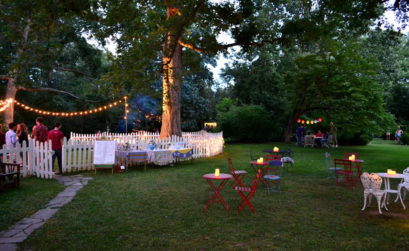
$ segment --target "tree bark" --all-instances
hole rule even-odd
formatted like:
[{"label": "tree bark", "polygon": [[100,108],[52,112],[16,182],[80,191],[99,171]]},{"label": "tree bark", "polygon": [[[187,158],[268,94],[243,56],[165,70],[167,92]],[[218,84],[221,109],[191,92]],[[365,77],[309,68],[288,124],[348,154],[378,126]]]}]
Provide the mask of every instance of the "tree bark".
[{"label": "tree bark", "polygon": [[[162,116],[162,122],[160,138],[165,138],[174,135],[181,136],[181,99],[182,77],[182,47],[178,42],[175,32],[168,32],[163,48],[163,93]],[[177,15],[178,11],[177,7],[167,7],[167,18]]]},{"label": "tree bark", "polygon": [[[12,78],[8,78],[8,80],[5,98],[6,99],[12,98],[14,101],[17,92],[18,90],[15,83],[16,82],[16,78],[14,77]],[[3,117],[3,121],[6,125],[13,121],[14,117],[14,102],[12,102],[8,108],[4,110]]]},{"label": "tree bark", "polygon": [[286,143],[290,143],[291,139],[291,135],[293,126],[297,120],[298,118],[301,114],[299,113],[295,113],[290,119],[287,125],[285,137],[285,141]]}]

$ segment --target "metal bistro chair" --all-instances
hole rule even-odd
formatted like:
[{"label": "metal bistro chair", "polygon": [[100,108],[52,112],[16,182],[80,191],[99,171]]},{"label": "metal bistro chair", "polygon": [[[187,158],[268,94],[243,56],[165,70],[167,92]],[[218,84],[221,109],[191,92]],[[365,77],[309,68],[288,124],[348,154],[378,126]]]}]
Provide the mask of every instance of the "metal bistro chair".
[{"label": "metal bistro chair", "polygon": [[267,192],[270,194],[270,191],[277,192],[281,194],[280,185],[282,177],[282,175],[283,163],[279,160],[274,160],[269,162],[269,166],[265,169],[266,175],[264,175],[264,176],[266,187]]},{"label": "metal bistro chair", "polygon": [[257,161],[257,158],[254,154],[254,153],[250,147],[249,150],[248,149],[250,156],[250,161]]},{"label": "metal bistro chair", "polygon": [[[254,207],[250,202],[250,200],[254,195],[257,189],[260,178],[261,170],[259,170],[256,175],[251,184],[249,187],[247,187],[243,185],[239,186],[235,186],[233,189],[237,191],[242,199],[242,202],[239,204],[238,209],[238,213],[239,213],[245,208],[246,204],[255,215]],[[242,193],[247,191],[247,194]]]},{"label": "metal bistro chair", "polygon": [[340,176],[343,182],[343,183],[347,184],[352,182],[352,170],[351,161],[343,159],[334,159],[334,167],[337,168],[341,168],[341,170],[335,170],[336,184],[339,185],[340,183]]},{"label": "metal bistro chair", "polygon": [[232,174],[234,178],[230,186],[234,186],[235,185],[239,186],[243,186],[242,182],[241,181],[243,180],[247,173],[247,171],[243,170],[235,170],[234,166],[233,165],[232,161],[230,157],[228,157],[228,163],[231,175]]},{"label": "metal bistro chair", "polygon": [[332,164],[331,157],[330,153],[326,152],[325,154],[326,166],[328,171],[328,175],[327,179],[329,179],[334,178],[335,180],[336,175],[336,171],[341,171],[344,169],[339,167],[334,167]]},{"label": "metal bistro chair", "polygon": [[[362,209],[360,210],[364,211],[367,205],[367,197],[369,200],[368,205],[369,207],[372,199],[372,195],[376,196],[378,207],[379,213],[382,214],[381,207],[384,206],[386,210],[388,210],[386,206],[385,200],[386,198],[386,194],[385,190],[381,190],[382,180],[383,179],[376,174],[375,173],[369,174],[365,171],[360,177],[362,184],[364,188],[364,205]],[[382,199],[384,199],[383,203]]]},{"label": "metal bistro chair", "polygon": [[304,147],[305,147],[309,146],[314,147],[314,139],[312,135],[306,135],[304,138]]}]

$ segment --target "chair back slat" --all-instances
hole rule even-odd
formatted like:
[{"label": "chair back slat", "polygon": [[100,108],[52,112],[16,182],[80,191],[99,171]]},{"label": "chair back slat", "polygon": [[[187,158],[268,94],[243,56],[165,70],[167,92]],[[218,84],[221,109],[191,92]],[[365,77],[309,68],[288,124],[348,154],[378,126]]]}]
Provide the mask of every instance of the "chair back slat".
[{"label": "chair back slat", "polygon": [[276,160],[280,160],[281,162],[281,155],[266,155],[266,161],[268,162]]},{"label": "chair back slat", "polygon": [[370,174],[371,185],[371,189],[375,192],[381,190],[382,182],[382,178],[375,173],[371,173],[373,174]]},{"label": "chair back slat", "polygon": [[370,176],[367,172],[364,172],[360,177],[362,184],[365,190],[366,189],[370,189],[371,185],[371,181]]},{"label": "chair back slat", "polygon": [[404,179],[404,183],[409,183],[409,167],[404,170],[403,171]]}]

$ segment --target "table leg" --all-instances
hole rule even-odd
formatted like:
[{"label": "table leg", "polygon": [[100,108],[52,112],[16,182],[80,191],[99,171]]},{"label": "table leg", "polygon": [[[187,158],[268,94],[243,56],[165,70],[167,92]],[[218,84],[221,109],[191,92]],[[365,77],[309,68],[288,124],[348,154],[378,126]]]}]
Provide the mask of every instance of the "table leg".
[{"label": "table leg", "polygon": [[214,193],[207,203],[206,204],[203,210],[203,212],[207,212],[206,211],[211,204],[214,203],[218,202],[222,204],[225,208],[230,214],[230,211],[228,205],[223,198],[220,193],[220,192],[226,184],[227,184],[228,180],[223,180],[217,188],[213,185],[213,184],[208,178],[207,181],[210,186],[214,192]]}]

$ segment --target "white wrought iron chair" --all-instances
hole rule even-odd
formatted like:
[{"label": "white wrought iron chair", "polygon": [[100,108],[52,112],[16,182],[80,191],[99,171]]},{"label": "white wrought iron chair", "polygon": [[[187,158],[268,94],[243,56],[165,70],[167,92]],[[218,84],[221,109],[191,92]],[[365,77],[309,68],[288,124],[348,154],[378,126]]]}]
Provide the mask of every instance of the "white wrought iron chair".
[{"label": "white wrought iron chair", "polygon": [[[361,176],[360,178],[364,188],[364,205],[362,209],[360,210],[364,211],[367,205],[367,197],[369,201],[368,204],[369,207],[372,199],[372,195],[376,196],[378,207],[379,213],[382,214],[381,207],[382,206],[384,206],[386,210],[388,210],[386,206],[385,200],[386,196],[385,190],[381,190],[382,180],[382,178],[376,174],[375,173],[369,174],[365,171]],[[384,199],[383,203],[382,199]]]},{"label": "white wrought iron chair", "polygon": [[[406,208],[403,202],[403,200],[406,196],[406,190],[409,190],[409,167],[403,171],[404,178],[403,182],[398,185],[398,196],[401,202],[404,209],[406,210]],[[401,194],[402,188],[405,188],[403,198],[402,197],[402,192]]]},{"label": "white wrought iron chair", "polygon": [[311,146],[309,147],[314,147],[314,139],[312,135],[306,135],[304,138],[304,147]]}]

